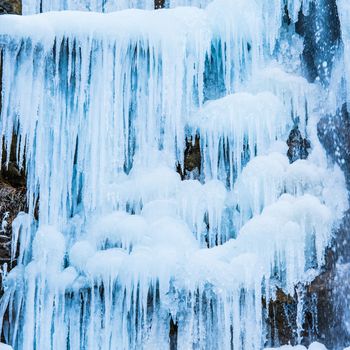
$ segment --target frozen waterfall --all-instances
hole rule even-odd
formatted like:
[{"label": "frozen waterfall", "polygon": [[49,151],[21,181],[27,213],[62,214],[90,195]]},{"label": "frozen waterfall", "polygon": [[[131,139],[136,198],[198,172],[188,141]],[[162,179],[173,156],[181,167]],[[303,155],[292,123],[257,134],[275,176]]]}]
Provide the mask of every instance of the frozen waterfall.
[{"label": "frozen waterfall", "polygon": [[[277,289],[293,294],[297,284],[308,281],[317,275],[325,262],[325,251],[332,237],[332,231],[348,206],[343,174],[337,166],[329,164],[315,132],[320,112],[328,108],[329,91],[318,81],[310,83],[302,77],[301,60],[302,40],[293,28],[300,12],[307,13],[309,0],[263,0],[165,1],[166,9],[153,11],[153,1],[109,0],[23,0],[24,14],[57,11],[24,16],[0,16],[0,49],[3,57],[0,131],[8,161],[13,135],[17,134],[17,153],[19,166],[26,169],[29,213],[20,213],[13,223],[13,259],[19,242],[18,265],[4,277],[5,291],[0,303],[0,319],[5,339],[16,350],[86,350],[169,349],[171,335],[176,327],[176,349],[260,349],[267,345],[266,302],[275,298]],[[310,157],[289,163],[285,142],[291,129],[296,128],[311,141]],[[186,141],[199,138],[201,163],[198,171],[181,180],[176,167],[184,168]],[[344,55],[349,51],[347,38]]]}]

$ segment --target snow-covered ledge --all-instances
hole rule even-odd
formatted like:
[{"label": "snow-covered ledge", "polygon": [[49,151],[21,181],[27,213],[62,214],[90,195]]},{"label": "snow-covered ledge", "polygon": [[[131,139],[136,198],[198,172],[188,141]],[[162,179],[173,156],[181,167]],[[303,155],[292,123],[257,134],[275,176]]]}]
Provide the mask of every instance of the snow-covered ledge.
[{"label": "snow-covered ledge", "polygon": [[0,343],[0,350],[12,350],[14,349],[10,346],[6,344],[2,343]]},{"label": "snow-covered ledge", "polygon": [[[327,350],[327,348],[322,344],[318,342],[313,342],[309,347],[309,348],[304,347],[306,346],[300,345],[293,346],[289,345],[285,345],[278,348],[265,348],[265,350]],[[344,350],[350,350],[350,347],[346,347],[348,348],[344,348]],[[1,350],[1,347],[0,349]]]}]

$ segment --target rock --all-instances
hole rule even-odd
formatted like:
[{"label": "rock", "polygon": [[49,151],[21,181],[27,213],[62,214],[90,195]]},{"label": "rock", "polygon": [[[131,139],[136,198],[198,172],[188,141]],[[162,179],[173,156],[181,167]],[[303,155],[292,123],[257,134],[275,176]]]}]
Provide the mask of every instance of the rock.
[{"label": "rock", "polygon": [[[295,31],[303,38],[304,46],[302,54],[302,65],[305,76],[310,82],[314,82],[316,79],[325,85],[329,83],[330,75],[341,40],[341,31],[337,5],[337,0],[323,0],[322,2],[318,1],[313,1],[309,2],[307,14],[300,11],[298,16],[298,20],[295,24]],[[322,23],[327,23],[326,30],[322,29],[322,36],[318,35],[320,23],[320,18],[322,18]],[[320,64],[320,60],[327,63],[326,65]]]},{"label": "rock", "polygon": [[350,215],[350,211],[345,213],[342,223],[335,233],[333,241],[331,246],[328,250],[326,256],[326,265],[323,273],[314,279],[307,288],[306,297],[307,300],[315,300],[315,312],[311,317],[316,319],[312,322],[318,325],[315,330],[309,329],[308,336],[311,341],[319,341],[325,344],[329,348],[337,349],[344,345],[350,343],[350,335],[348,329],[348,322],[350,314],[350,287],[348,282],[350,278],[350,243],[349,239]]},{"label": "rock", "polygon": [[169,349],[172,350],[176,350],[177,348],[178,327],[177,320],[175,323],[172,317],[170,319],[169,339],[170,344],[169,345]]},{"label": "rock", "polygon": [[13,350],[13,348],[9,345],[2,343],[0,343],[0,350]]},{"label": "rock", "polygon": [[20,211],[27,211],[26,182],[26,176],[24,168],[20,170],[17,164],[17,153],[16,151],[17,139],[16,135],[13,135],[10,152],[9,163],[6,166],[6,157],[7,151],[3,142],[2,156],[3,155],[0,171],[0,266],[6,263],[11,269],[11,253],[12,231],[12,223]]},{"label": "rock", "polygon": [[308,350],[327,350],[327,348],[322,344],[318,342],[314,342],[309,346]]},{"label": "rock", "polygon": [[0,265],[5,263],[9,264],[11,257],[12,226],[12,222],[20,211],[25,211],[27,206],[26,199],[26,192],[25,188],[15,188],[3,182],[0,182]]},{"label": "rock", "polygon": [[297,126],[295,126],[291,131],[288,138],[287,143],[287,144],[289,148],[287,152],[287,155],[289,159],[290,163],[292,163],[299,159],[305,159],[309,156],[309,151],[308,151],[311,147],[310,143],[307,139],[302,137],[301,133]]},{"label": "rock", "polygon": [[165,0],[155,0],[154,3],[154,8],[156,9],[160,9],[165,7]]},{"label": "rock", "polygon": [[26,180],[25,175],[23,169],[22,171],[20,170],[15,162],[8,162],[10,163],[6,166],[4,163],[1,170],[1,175],[2,179],[12,186],[16,188],[21,187],[25,187],[26,185]]},{"label": "rock", "polygon": [[[304,312],[304,318],[305,322],[303,335],[306,342],[318,341],[325,344],[328,348],[340,349],[344,344],[350,344],[349,320],[350,314],[350,287],[348,282],[350,278],[350,210],[345,213],[340,225],[334,233],[332,243],[326,254],[326,264],[322,273],[313,280],[307,287],[305,297],[306,304]],[[350,188],[350,116],[345,103],[342,107],[335,115],[327,115],[322,117],[319,122],[317,128],[318,136],[329,157],[333,162],[337,163],[344,172],[348,191]]]},{"label": "rock", "polygon": [[317,126],[318,136],[322,144],[327,151],[328,156],[341,167],[340,168],[344,171],[348,190],[350,189],[350,116],[345,103],[342,107],[335,115],[327,115],[321,118]]},{"label": "rock", "polygon": [[20,0],[0,0],[0,15],[3,14],[22,14],[22,4]]},{"label": "rock", "polygon": [[199,136],[195,136],[194,144],[191,137],[186,138],[186,147],[184,153],[184,169],[181,168],[180,164],[177,165],[177,171],[180,175],[182,180],[189,179],[199,179],[200,176],[201,162],[200,139]]},{"label": "rock", "polygon": [[2,156],[0,172],[0,180],[5,183],[9,184],[11,186],[17,188],[26,186],[26,176],[24,168],[20,169],[17,163],[17,140],[18,142],[17,135],[13,134],[10,148],[10,152],[9,159],[6,159],[7,155],[7,150],[3,142],[2,149]]},{"label": "rock", "polygon": [[[297,301],[295,296],[287,295],[281,289],[277,289],[275,299],[269,301],[266,312],[266,316],[268,337],[266,338],[271,341],[267,345],[273,347],[291,343],[292,344],[296,344],[296,331],[295,333],[296,325]],[[266,303],[263,299],[263,304],[266,308]]]}]

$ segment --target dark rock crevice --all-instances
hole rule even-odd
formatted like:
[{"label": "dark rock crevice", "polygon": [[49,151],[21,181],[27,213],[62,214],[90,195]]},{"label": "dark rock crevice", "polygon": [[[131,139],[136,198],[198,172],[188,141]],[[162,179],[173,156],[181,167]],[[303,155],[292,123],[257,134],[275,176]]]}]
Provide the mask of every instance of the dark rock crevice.
[{"label": "dark rock crevice", "polygon": [[185,142],[184,159],[184,163],[182,167],[179,163],[176,165],[176,169],[180,176],[182,180],[191,179],[195,179],[200,180],[201,164],[201,155],[200,142],[200,138],[197,134],[194,139],[194,141],[192,137],[186,137]]},{"label": "dark rock crevice", "polygon": [[310,141],[306,138],[303,138],[301,133],[298,128],[298,126],[295,126],[291,131],[290,133],[287,141],[288,149],[287,155],[289,159],[290,163],[292,163],[299,159],[307,159],[311,145]]}]

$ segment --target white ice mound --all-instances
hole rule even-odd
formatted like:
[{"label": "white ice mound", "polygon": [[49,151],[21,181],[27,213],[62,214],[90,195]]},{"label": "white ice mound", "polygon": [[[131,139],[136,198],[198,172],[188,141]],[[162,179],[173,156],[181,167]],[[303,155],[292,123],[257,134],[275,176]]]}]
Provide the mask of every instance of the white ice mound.
[{"label": "white ice mound", "polygon": [[274,350],[272,349],[278,350],[276,349],[283,350],[323,350],[327,350],[327,348],[322,344],[318,342],[312,342],[308,348],[302,345],[298,345],[294,346],[290,345],[284,345],[278,348],[265,348],[265,350]]},{"label": "white ice mound", "polygon": [[261,155],[251,160],[243,170],[230,195],[230,205],[236,208],[237,216],[236,227],[239,227],[252,217],[258,214],[268,205],[272,204],[284,193],[288,193],[294,196],[301,196],[305,194],[311,194],[321,200],[334,213],[334,217],[340,218],[344,210],[347,206],[347,199],[346,194],[343,190],[345,185],[343,176],[338,167],[331,169],[327,169],[308,160],[298,160],[289,165],[288,157],[279,153],[273,152],[267,155]]},{"label": "white ice mound", "polygon": [[0,343],[0,350],[13,350],[13,348],[9,345],[2,343]]},{"label": "white ice mound", "polygon": [[232,188],[236,176],[241,172],[242,166],[252,157],[266,152],[271,143],[285,134],[288,127],[289,117],[283,105],[275,95],[269,92],[257,93],[259,94],[241,93],[237,93],[230,95],[218,100],[207,102],[192,125],[197,128],[201,136],[201,149],[203,160],[203,170],[206,178],[221,179],[228,182]]},{"label": "white ice mound", "polygon": [[65,253],[66,243],[65,238],[62,233],[58,231],[55,227],[49,226],[41,226],[37,232],[33,244],[33,258],[43,269],[47,268],[60,269],[63,265],[63,260]]}]

